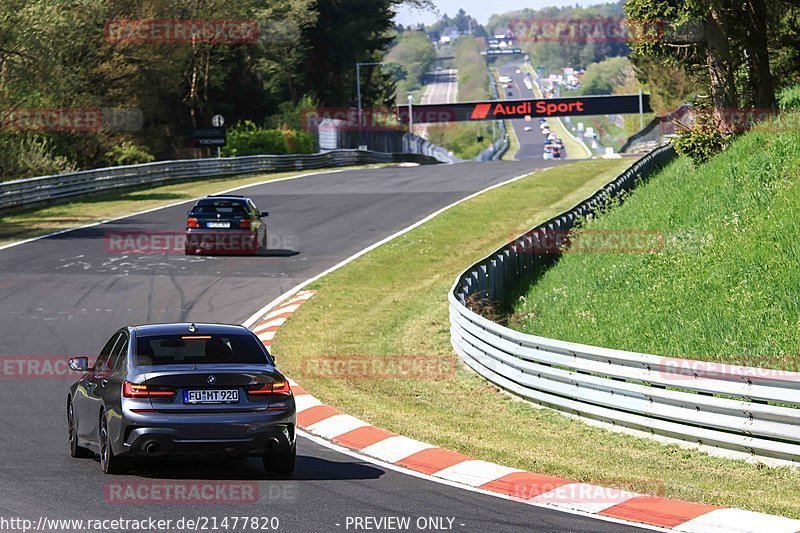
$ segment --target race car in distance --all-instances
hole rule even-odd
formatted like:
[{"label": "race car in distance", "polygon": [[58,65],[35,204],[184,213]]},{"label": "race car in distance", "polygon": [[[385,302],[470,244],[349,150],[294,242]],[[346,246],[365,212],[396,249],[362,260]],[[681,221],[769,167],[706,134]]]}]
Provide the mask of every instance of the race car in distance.
[{"label": "race car in distance", "polygon": [[69,388],[66,405],[70,453],[72,457],[91,457],[99,453],[101,469],[108,474],[124,474],[135,457],[156,457],[210,455],[262,457],[266,473],[284,475],[293,473],[296,454],[296,408],[291,388],[286,378],[278,371],[270,354],[253,332],[243,326],[177,323],[126,327],[115,332],[102,349],[94,364],[90,365],[87,357],[69,358],[69,368],[84,374]]},{"label": "race car in distance", "polygon": [[269,214],[259,211],[251,199],[243,196],[225,195],[223,196],[210,196],[200,199],[188,213],[186,225],[186,237],[185,252],[187,256],[201,253],[216,254],[257,254],[260,248],[267,248],[267,226],[261,219]]}]

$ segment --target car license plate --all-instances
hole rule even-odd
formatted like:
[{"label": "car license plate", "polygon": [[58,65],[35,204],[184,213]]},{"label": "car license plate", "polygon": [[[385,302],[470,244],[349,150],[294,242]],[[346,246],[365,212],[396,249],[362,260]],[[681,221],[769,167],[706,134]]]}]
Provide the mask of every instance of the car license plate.
[{"label": "car license plate", "polygon": [[184,391],[184,404],[211,404],[234,403],[238,403],[239,399],[238,390],[234,389],[228,390],[207,389],[203,390],[188,390]]},{"label": "car license plate", "polygon": [[207,225],[208,228],[230,228],[230,222],[208,222]]}]

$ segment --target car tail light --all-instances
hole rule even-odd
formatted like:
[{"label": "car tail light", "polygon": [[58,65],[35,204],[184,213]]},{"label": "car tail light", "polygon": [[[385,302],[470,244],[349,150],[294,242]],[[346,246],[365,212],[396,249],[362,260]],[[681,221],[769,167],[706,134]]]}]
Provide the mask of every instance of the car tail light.
[{"label": "car tail light", "polygon": [[247,219],[245,219],[240,222],[239,227],[243,229],[249,229],[251,226],[251,220]]},{"label": "car tail light", "polygon": [[200,228],[200,225],[198,219],[193,217],[189,217],[187,220],[186,227],[189,228]]},{"label": "car tail light", "polygon": [[127,381],[125,381],[123,385],[123,396],[127,398],[168,398],[174,396],[176,389],[171,387],[157,386],[150,386],[142,384],[137,384]]},{"label": "car tail light", "polygon": [[250,385],[246,387],[247,394],[251,396],[291,396],[292,392],[288,381],[283,380],[269,383]]}]

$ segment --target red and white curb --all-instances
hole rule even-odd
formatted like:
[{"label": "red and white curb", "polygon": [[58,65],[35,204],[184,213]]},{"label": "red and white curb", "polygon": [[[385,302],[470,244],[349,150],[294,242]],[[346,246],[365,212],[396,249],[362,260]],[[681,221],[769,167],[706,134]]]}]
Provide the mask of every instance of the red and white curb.
[{"label": "red and white curb", "polygon": [[[737,509],[671,499],[583,483],[577,483],[561,478],[524,471],[472,458],[468,456],[386,431],[322,403],[289,378],[295,396],[298,427],[332,443],[380,461],[457,485],[529,504],[620,521],[647,525],[666,530],[693,533],[705,532],[746,533],[755,532],[800,533],[800,520]],[[278,329],[300,306],[314,295],[315,291],[304,290],[298,292],[265,315],[252,329],[265,345],[269,348]]]}]

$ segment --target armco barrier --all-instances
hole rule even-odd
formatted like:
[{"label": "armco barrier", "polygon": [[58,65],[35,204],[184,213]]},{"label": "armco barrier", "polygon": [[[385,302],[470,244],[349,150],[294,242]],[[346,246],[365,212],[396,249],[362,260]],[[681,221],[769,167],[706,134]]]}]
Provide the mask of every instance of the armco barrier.
[{"label": "armco barrier", "polygon": [[533,240],[568,231],[581,218],[602,208],[609,200],[634,187],[637,181],[653,173],[674,157],[673,147],[665,147],[648,154],[622,175],[590,198],[568,211],[538,226],[467,269],[457,280],[449,296],[452,344],[464,363],[495,385],[534,402],[570,413],[616,425],[699,444],[752,454],[761,457],[795,462],[800,460],[800,373],[776,371],[670,358],[603,348],[556,340],[520,333],[491,321],[470,309],[476,299],[502,303],[533,280],[556,259],[550,254],[534,254]]},{"label": "armco barrier", "polygon": [[326,168],[372,163],[413,162],[426,164],[440,162],[439,153],[432,150],[437,146],[431,144],[431,155],[420,153],[385,153],[356,150],[339,150],[307,155],[267,155],[226,158],[178,160],[108,168],[4,182],[0,183],[0,210],[22,207],[54,201],[70,197],[109,191],[121,188],[143,185],[157,185],[173,181],[270,172]]}]

